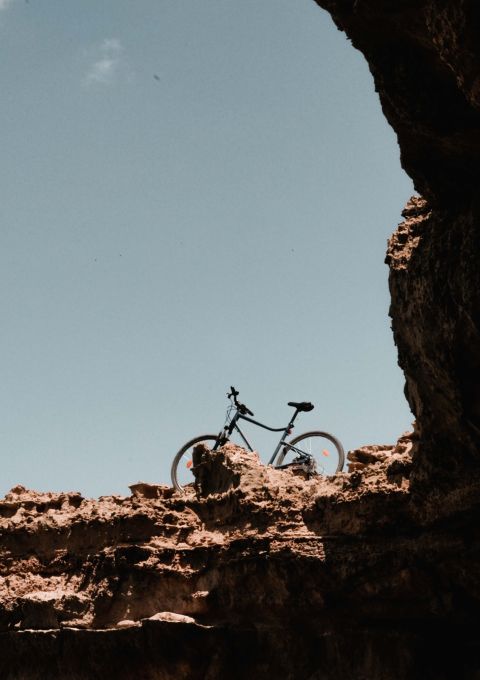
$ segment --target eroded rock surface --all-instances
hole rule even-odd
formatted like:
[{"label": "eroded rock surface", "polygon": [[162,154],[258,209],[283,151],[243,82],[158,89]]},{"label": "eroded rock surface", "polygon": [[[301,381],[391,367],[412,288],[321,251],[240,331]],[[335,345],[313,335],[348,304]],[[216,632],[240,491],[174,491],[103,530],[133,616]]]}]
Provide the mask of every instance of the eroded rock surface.
[{"label": "eroded rock surface", "polygon": [[[429,655],[446,635],[469,654],[464,666],[472,666],[473,622],[479,614],[471,599],[480,584],[471,567],[480,547],[463,513],[452,508],[445,521],[424,522],[409,491],[411,441],[409,435],[362,468],[327,479],[291,470],[277,470],[261,465],[256,455],[229,444],[215,454],[199,446],[200,471],[221,482],[218,489],[205,487],[204,476],[182,496],[166,486],[134,484],[132,496],[84,499],[78,494],[40,494],[17,487],[1,502],[0,651],[0,677],[7,679],[44,680],[51,678],[287,678],[406,678],[425,671],[431,663]],[[440,662],[432,667],[438,671],[434,678],[448,678]],[[350,454],[358,462],[365,449]],[[445,529],[455,523],[455,533]]]},{"label": "eroded rock surface", "polygon": [[346,33],[354,46],[364,54],[370,67],[386,118],[397,133],[403,167],[414,180],[416,190],[432,204],[449,206],[463,202],[470,203],[472,196],[477,192],[480,156],[479,114],[480,110],[480,53],[478,45],[480,10],[476,0],[315,0],[317,4],[329,11],[338,27]]},{"label": "eroded rock surface", "polygon": [[406,378],[406,394],[417,422],[417,437],[412,475],[412,490],[421,495],[433,486],[437,486],[439,498],[450,490],[467,486],[480,474],[480,207],[478,186],[480,173],[480,5],[474,0],[400,0],[396,2],[373,0],[317,0],[318,4],[329,11],[337,25],[366,57],[387,119],[397,133],[403,167],[413,179],[420,197],[413,198],[403,212],[405,219],[390,240],[386,263],[390,265],[391,317],[400,363]]}]

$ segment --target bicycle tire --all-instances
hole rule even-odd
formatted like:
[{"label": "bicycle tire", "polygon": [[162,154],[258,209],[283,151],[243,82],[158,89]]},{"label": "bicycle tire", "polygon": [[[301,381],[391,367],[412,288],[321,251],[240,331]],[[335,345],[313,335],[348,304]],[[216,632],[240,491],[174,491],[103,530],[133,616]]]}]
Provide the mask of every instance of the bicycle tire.
[{"label": "bicycle tire", "polygon": [[[173,460],[171,468],[171,476],[172,486],[181,493],[185,493],[184,488],[187,485],[194,482],[194,476],[192,471],[191,473],[191,450],[198,444],[202,442],[209,442],[216,444],[218,437],[217,435],[210,434],[198,436],[189,441],[178,451]],[[185,460],[186,472],[182,469],[178,470],[183,458]]]},{"label": "bicycle tire", "polygon": [[[299,435],[286,444],[280,453],[276,467],[291,463],[299,452],[288,448],[294,446],[301,451],[313,456],[317,469],[317,473],[326,476],[332,476],[339,472],[343,469],[345,457],[343,446],[337,438],[326,432],[316,431],[312,431]],[[330,442],[334,448],[334,454],[322,447],[322,440]],[[304,441],[304,450],[299,444]]]}]

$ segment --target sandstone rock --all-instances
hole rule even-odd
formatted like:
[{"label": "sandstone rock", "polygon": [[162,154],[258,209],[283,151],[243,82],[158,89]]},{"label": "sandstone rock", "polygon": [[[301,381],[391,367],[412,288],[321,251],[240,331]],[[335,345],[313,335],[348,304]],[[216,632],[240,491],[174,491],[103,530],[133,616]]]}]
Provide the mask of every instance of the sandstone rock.
[{"label": "sandstone rock", "polygon": [[133,496],[147,498],[157,498],[161,496],[162,490],[166,487],[159,485],[146,483],[144,482],[139,482],[129,486]]},{"label": "sandstone rock", "polygon": [[[310,479],[262,465],[255,455],[230,445],[215,453],[202,448],[200,455],[220,486],[206,491],[206,478],[201,476],[196,489],[187,497],[172,493],[153,498],[138,496],[85,500],[77,507],[58,502],[61,495],[52,494],[41,512],[28,493],[18,524],[3,516],[0,520],[2,570],[0,585],[0,677],[13,680],[18,669],[23,680],[49,680],[50,668],[61,668],[61,677],[82,678],[261,678],[270,675],[288,678],[411,678],[429,659],[434,642],[429,633],[434,620],[436,635],[453,635],[456,651],[466,650],[474,638],[476,614],[474,595],[478,587],[474,557],[479,546],[471,537],[469,551],[460,549],[470,531],[465,497],[446,498],[444,519],[424,517],[409,489],[410,437],[402,437],[386,457],[364,465],[362,472],[342,473],[333,478],[314,477]],[[452,617],[458,620],[463,639],[451,625]],[[438,582],[444,584],[439,602]],[[405,648],[418,650],[405,656]]]},{"label": "sandstone rock", "polygon": [[[472,0],[433,0],[390,2],[374,0],[315,0],[329,11],[337,25],[366,56],[385,115],[397,134],[403,167],[413,179],[419,196],[410,199],[403,213],[405,219],[390,240],[387,257],[390,268],[391,314],[393,331],[406,381],[406,395],[417,422],[417,443],[413,448],[412,491],[420,498],[427,495],[431,498],[424,512],[440,512],[444,495],[475,482],[480,472],[480,205],[478,197],[478,178],[480,174],[480,137],[478,133],[480,113],[480,51],[478,47],[478,4]],[[436,502],[431,492],[433,485],[437,490]]]},{"label": "sandstone rock", "polygon": [[[195,493],[187,498],[176,494],[160,498],[137,496],[84,501],[77,507],[58,502],[54,493],[42,511],[26,497],[20,524],[5,516],[0,521],[3,572],[0,581],[0,620],[4,633],[0,640],[0,677],[9,678],[9,667],[22,668],[22,679],[48,678],[48,663],[60,663],[66,677],[160,677],[232,677],[232,663],[239,677],[260,678],[271,672],[278,677],[356,677],[349,663],[352,640],[356,640],[356,667],[376,673],[372,659],[383,659],[385,677],[406,677],[424,656],[404,659],[406,644],[428,651],[428,635],[399,632],[395,625],[386,626],[383,619],[421,621],[426,631],[433,616],[446,627],[452,615],[468,623],[473,615],[468,597],[463,608],[458,606],[456,579],[470,573],[472,593],[476,588],[474,556],[459,549],[458,517],[464,517],[464,498],[449,499],[447,526],[457,521],[455,536],[420,517],[410,491],[406,466],[410,439],[404,436],[385,459],[377,459],[358,473],[304,479],[290,472],[261,465],[257,456],[231,445],[219,452],[200,451],[205,467],[212,469],[220,487],[207,493],[203,476]],[[187,623],[194,632],[185,647],[184,633],[169,632],[153,623]],[[44,663],[37,676],[25,661],[32,653]],[[451,579],[442,596],[442,612],[439,616],[437,582]],[[99,658],[84,665],[97,645],[102,645]],[[322,641],[322,658],[308,652]],[[117,659],[122,649],[127,654],[119,667]],[[48,637],[32,632],[34,628],[48,631]],[[384,660],[382,650],[386,646],[390,656]],[[235,644],[244,651],[237,659]],[[25,544],[33,557],[25,558]],[[19,625],[27,637],[19,638]],[[236,480],[229,487],[224,480]]]},{"label": "sandstone rock", "polygon": [[405,469],[409,468],[412,453],[415,436],[413,432],[403,433],[395,445],[369,445],[347,452],[348,468],[349,472],[364,470],[365,467],[390,461],[399,456],[405,456],[406,460]]},{"label": "sandstone rock", "polygon": [[129,628],[134,627],[141,626],[141,622],[130,620],[132,619],[125,619],[118,622],[117,621],[116,627],[119,628]]},{"label": "sandstone rock", "polygon": [[55,598],[50,598],[47,593],[44,594],[33,594],[18,599],[20,621],[18,623],[18,627],[22,629],[56,629],[60,627],[55,606]]},{"label": "sandstone rock", "polygon": [[157,613],[152,616],[148,617],[148,620],[159,621],[165,621],[175,623],[195,623],[195,619],[189,616],[184,615],[172,612],[165,611]]}]

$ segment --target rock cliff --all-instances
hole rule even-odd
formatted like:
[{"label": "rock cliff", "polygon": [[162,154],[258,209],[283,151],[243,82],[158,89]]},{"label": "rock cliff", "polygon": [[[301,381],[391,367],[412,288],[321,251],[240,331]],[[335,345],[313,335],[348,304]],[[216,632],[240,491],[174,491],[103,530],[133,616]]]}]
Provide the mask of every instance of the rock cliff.
[{"label": "rock cliff", "polygon": [[406,381],[406,395],[416,419],[415,431],[392,446],[365,447],[350,453],[350,470],[331,479],[305,478],[300,471],[266,469],[254,456],[230,445],[215,453],[201,447],[196,450],[196,486],[182,496],[165,487],[137,483],[129,497],[82,498],[78,493],[40,494],[17,487],[0,502],[0,678],[7,680],[91,679],[102,678],[162,680],[276,677],[295,680],[479,679],[480,640],[476,627],[480,612],[479,541],[480,455],[480,243],[478,190],[480,82],[480,6],[472,0],[317,0],[368,60],[386,117],[398,135],[403,167],[414,180],[419,196],[411,199],[388,246],[393,331]]},{"label": "rock cliff", "polygon": [[478,578],[472,567],[478,559],[479,544],[472,514],[450,507],[443,517],[426,521],[409,489],[413,437],[407,434],[394,446],[365,447],[350,454],[352,470],[332,478],[308,477],[299,469],[276,470],[262,465],[256,456],[230,444],[215,453],[200,445],[195,452],[196,485],[181,496],[168,487],[143,484],[132,485],[132,496],[86,500],[77,493],[41,494],[16,486],[0,505],[1,565],[0,588],[0,678],[25,680],[123,678],[167,679],[240,678],[423,678],[477,677],[479,644],[476,630]]},{"label": "rock cliff", "polygon": [[403,167],[412,178],[421,197],[412,199],[403,212],[405,219],[391,238],[386,260],[390,267],[391,317],[400,363],[406,377],[406,395],[417,421],[418,449],[414,454],[412,492],[425,493],[437,485],[439,497],[448,489],[456,489],[478,476],[480,457],[480,208],[478,185],[480,158],[480,6],[472,0],[317,0],[318,4],[328,10],[339,28],[347,33],[354,46],[363,52],[369,64],[385,115],[397,134]]}]

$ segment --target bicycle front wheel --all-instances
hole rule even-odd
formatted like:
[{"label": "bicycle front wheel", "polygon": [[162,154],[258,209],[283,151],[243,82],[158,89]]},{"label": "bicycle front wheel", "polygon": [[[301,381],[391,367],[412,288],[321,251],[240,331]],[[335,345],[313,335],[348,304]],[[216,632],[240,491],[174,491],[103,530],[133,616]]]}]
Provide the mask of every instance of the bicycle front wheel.
[{"label": "bicycle front wheel", "polygon": [[212,449],[219,438],[215,435],[201,435],[187,442],[178,452],[175,456],[171,468],[171,478],[173,487],[179,492],[184,493],[185,486],[194,482],[193,467],[193,457],[192,459],[193,450],[198,444],[203,443],[207,444]]},{"label": "bicycle front wheel", "polygon": [[344,463],[344,450],[342,445],[338,439],[329,433],[317,431],[312,431],[298,436],[286,444],[279,456],[276,467],[290,464],[296,459],[301,460],[302,455],[307,455],[314,458],[317,473],[326,476],[332,476],[343,469]]}]

